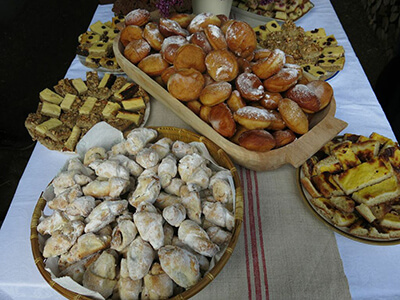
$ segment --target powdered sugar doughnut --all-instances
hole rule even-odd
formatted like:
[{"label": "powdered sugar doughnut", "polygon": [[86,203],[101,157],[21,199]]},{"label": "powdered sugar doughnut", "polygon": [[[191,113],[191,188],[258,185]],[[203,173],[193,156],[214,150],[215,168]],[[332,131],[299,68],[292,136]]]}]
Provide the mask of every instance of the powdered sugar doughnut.
[{"label": "powdered sugar doughnut", "polygon": [[263,84],[266,89],[271,92],[282,92],[287,90],[292,86],[296,84],[302,73],[296,68],[282,68],[279,72],[265,80]]},{"label": "powdered sugar doughnut", "polygon": [[230,83],[226,82],[216,82],[205,86],[200,95],[200,100],[203,105],[212,106],[216,105],[223,102],[230,97],[232,91],[232,87]]},{"label": "powdered sugar doughnut", "polygon": [[164,40],[163,36],[160,32],[156,23],[150,22],[148,23],[147,23],[143,31],[143,37],[150,45],[154,50],[159,51],[161,50],[161,46]]},{"label": "powdered sugar doughnut", "polygon": [[140,40],[134,40],[129,43],[125,48],[124,51],[124,55],[128,60],[134,64],[138,63],[139,62],[149,54],[151,49],[150,45],[143,39],[138,39]]},{"label": "powdered sugar doughnut", "polygon": [[249,150],[255,151],[262,152],[268,151],[272,149],[276,146],[276,142],[275,139],[268,131],[264,130],[248,130],[250,131],[246,131],[241,134],[238,140],[239,141],[239,145]]},{"label": "powdered sugar doughnut", "polygon": [[141,27],[134,25],[131,25],[127,26],[121,31],[120,38],[121,43],[126,47],[128,43],[134,40],[142,39],[142,37],[143,31]]},{"label": "powdered sugar doughnut", "polygon": [[255,74],[251,73],[241,73],[236,79],[236,87],[237,89],[240,93],[243,98],[247,100],[254,101],[260,100],[263,97],[264,93],[264,89],[263,85],[261,81]]},{"label": "powdered sugar doughnut", "polygon": [[198,71],[194,69],[182,69],[171,75],[168,81],[167,88],[171,95],[180,100],[185,102],[194,100],[198,99],[202,90],[204,86],[204,78],[202,74]]},{"label": "powdered sugar doughnut", "polygon": [[223,33],[220,28],[214,25],[210,24],[205,27],[204,32],[209,42],[213,48],[215,50],[222,49],[226,49],[227,45],[224,34]]},{"label": "powdered sugar doughnut", "polygon": [[316,94],[320,102],[320,110],[326,107],[330,102],[333,96],[333,90],[329,83],[326,82],[321,80],[316,80],[318,81],[314,81],[307,83],[307,87]]},{"label": "powdered sugar doughnut", "polygon": [[142,26],[146,24],[150,19],[150,12],[144,9],[135,9],[127,14],[125,17],[125,23],[128,27],[128,25],[133,25]]},{"label": "powdered sugar doughnut", "polygon": [[251,26],[245,22],[235,20],[237,21],[232,22],[228,28],[227,28],[225,36],[228,48],[238,56],[245,58],[255,51],[257,45],[257,41],[255,33]]},{"label": "powdered sugar doughnut", "polygon": [[160,52],[165,60],[169,62],[171,64],[173,63],[176,52],[179,48],[181,46],[188,43],[187,39],[181,36],[177,35],[178,36],[172,36],[165,38],[161,46],[161,48]]},{"label": "powdered sugar doughnut", "polygon": [[233,136],[236,130],[236,124],[233,118],[232,113],[229,108],[225,103],[221,103],[212,107],[209,114],[208,118],[211,125],[215,130],[223,136],[228,138]]},{"label": "powdered sugar doughnut", "polygon": [[201,47],[206,54],[207,54],[213,50],[213,49],[206,36],[204,32],[202,31],[198,32],[196,32],[189,37],[189,42],[197,45]]},{"label": "powdered sugar doughnut", "polygon": [[290,129],[296,133],[301,134],[305,134],[309,129],[309,124],[307,116],[297,103],[287,98],[283,98],[279,103],[279,107],[278,108],[281,115],[286,124]]},{"label": "powdered sugar doughnut", "polygon": [[285,129],[287,130],[279,130],[272,132],[273,137],[275,138],[276,144],[276,148],[278,148],[286,145],[292,142],[296,139],[296,135],[289,129]]},{"label": "powdered sugar doughnut", "polygon": [[167,37],[177,35],[185,37],[189,35],[189,32],[185,29],[182,28],[179,24],[179,23],[173,20],[164,18],[160,18],[159,23],[159,29],[161,33],[164,37]]},{"label": "powdered sugar doughnut", "polygon": [[258,49],[254,51],[254,60],[256,61],[267,58],[272,54],[272,51],[270,49],[262,48],[263,49]]},{"label": "powdered sugar doughnut", "polygon": [[288,98],[294,101],[307,113],[314,113],[320,110],[320,102],[316,94],[305,85],[301,84],[297,84],[288,90],[285,95]]},{"label": "powdered sugar doughnut", "polygon": [[194,68],[202,73],[206,70],[205,59],[206,55],[202,48],[196,45],[192,44],[185,44],[180,47],[177,51],[175,55],[173,63],[176,69]]},{"label": "powdered sugar doughnut", "polygon": [[216,81],[231,81],[235,79],[238,74],[239,70],[237,61],[235,55],[229,51],[225,49],[215,50],[210,52],[206,57],[205,62],[209,75]]},{"label": "powdered sugar doughnut", "polygon": [[211,13],[207,12],[196,15],[190,23],[188,27],[188,29],[190,33],[194,33],[200,31],[204,31],[204,29],[207,25],[211,24],[215,25],[219,27],[221,26],[221,20],[215,15]]},{"label": "powdered sugar doughnut", "polygon": [[282,99],[282,95],[279,93],[275,93],[266,91],[264,94],[263,98],[260,101],[261,106],[262,106],[267,109],[277,109],[278,107],[279,101]]},{"label": "powdered sugar doughnut", "polygon": [[175,21],[183,28],[187,28],[188,26],[195,16],[194,14],[181,13],[177,13],[169,17],[170,19]]},{"label": "powdered sugar doughnut", "polygon": [[239,91],[238,90],[234,90],[231,94],[229,98],[226,102],[230,109],[234,112],[238,110],[238,109],[246,106],[246,104],[245,102],[240,95]]},{"label": "powdered sugar doughnut", "polygon": [[269,56],[263,59],[259,60],[254,63],[252,67],[252,71],[261,79],[265,79],[275,74],[280,70],[281,70],[283,66],[285,63],[285,53],[279,49],[275,49]]},{"label": "powdered sugar doughnut", "polygon": [[234,114],[234,120],[243,126],[248,129],[263,129],[269,127],[274,116],[267,110],[256,107],[250,106],[245,106],[247,107],[239,108]]}]

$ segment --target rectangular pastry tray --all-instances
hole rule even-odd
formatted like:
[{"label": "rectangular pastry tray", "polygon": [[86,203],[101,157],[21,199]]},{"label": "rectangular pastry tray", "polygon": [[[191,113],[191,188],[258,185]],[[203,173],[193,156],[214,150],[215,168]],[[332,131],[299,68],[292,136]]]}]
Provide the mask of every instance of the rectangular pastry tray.
[{"label": "rectangular pastry tray", "polygon": [[165,89],[149,76],[124,57],[123,52],[123,47],[119,40],[119,35],[114,41],[113,47],[114,53],[118,63],[125,72],[131,79],[142,87],[157,100],[161,102],[174,112],[181,119],[195,130],[203,135],[215,143],[225,151],[232,159],[236,163],[249,169],[257,171],[263,171],[276,169],[285,164],[290,164],[297,168],[324,145],[346,127],[347,123],[334,117],[336,110],[336,104],[334,98],[329,105],[321,111],[315,114],[310,125],[310,130],[295,141],[281,148],[271,150],[267,152],[257,152],[248,150],[235,144],[222,136],[195,114],[186,106],[174,97]]}]

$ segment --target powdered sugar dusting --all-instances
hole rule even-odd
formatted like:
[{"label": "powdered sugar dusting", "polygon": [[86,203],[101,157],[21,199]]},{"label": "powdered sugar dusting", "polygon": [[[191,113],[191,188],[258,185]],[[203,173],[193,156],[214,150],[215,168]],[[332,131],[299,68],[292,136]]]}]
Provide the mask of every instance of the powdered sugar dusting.
[{"label": "powdered sugar dusting", "polygon": [[263,121],[271,121],[274,119],[274,115],[272,114],[268,111],[267,110],[251,106],[246,106],[241,108],[240,108],[234,113],[238,115],[238,116],[250,119],[258,120]]}]

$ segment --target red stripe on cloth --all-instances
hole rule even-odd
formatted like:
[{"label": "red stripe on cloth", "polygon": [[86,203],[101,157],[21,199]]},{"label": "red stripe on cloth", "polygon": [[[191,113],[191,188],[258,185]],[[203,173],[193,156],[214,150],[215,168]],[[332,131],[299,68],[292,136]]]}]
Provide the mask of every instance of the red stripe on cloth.
[{"label": "red stripe on cloth", "polygon": [[259,265],[258,257],[257,242],[257,238],[256,233],[254,207],[253,188],[251,180],[250,170],[246,170],[247,184],[248,205],[249,209],[248,208],[249,214],[249,220],[251,243],[251,250],[253,263],[255,286],[256,299],[262,299],[261,290],[260,270]]},{"label": "red stripe on cloth", "polygon": [[[247,233],[247,225],[246,206],[246,201],[243,201],[243,212],[244,210],[243,219],[243,226],[244,234],[245,248],[246,268],[247,276],[248,294],[248,298],[252,300],[251,283],[251,278],[249,262],[249,253],[247,239],[248,238]],[[242,187],[244,190],[244,188],[243,184],[244,180],[243,168],[241,166],[239,174],[241,178],[240,179],[242,183]]]},{"label": "red stripe on cloth", "polygon": [[269,289],[267,275],[266,262],[265,255],[265,251],[264,247],[262,225],[260,211],[260,199],[259,195],[258,182],[257,174],[255,171],[254,174],[255,189],[256,195],[257,211],[258,221],[259,231],[259,235],[261,250],[261,255],[263,267],[265,290],[266,299],[268,300],[269,298]]}]

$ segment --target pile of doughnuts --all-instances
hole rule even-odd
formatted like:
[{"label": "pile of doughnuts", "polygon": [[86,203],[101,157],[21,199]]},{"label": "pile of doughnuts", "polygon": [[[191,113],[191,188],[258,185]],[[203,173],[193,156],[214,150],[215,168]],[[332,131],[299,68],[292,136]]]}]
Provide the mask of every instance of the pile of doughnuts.
[{"label": "pile of doughnuts", "polygon": [[284,146],[293,141],[299,136],[308,132],[310,117],[327,106],[333,97],[333,91],[330,85],[324,81],[308,81],[303,75],[301,66],[294,64],[293,58],[280,50],[257,49],[257,39],[251,26],[245,22],[231,19],[223,15],[204,13],[198,15],[176,14],[168,19],[162,18],[156,21],[150,20],[150,12],[138,8],[125,16],[125,28],[121,31],[120,40],[124,47],[124,56],[131,62],[166,88],[172,96],[183,102],[204,121],[214,128],[218,133],[245,148],[254,151],[266,151]]}]

